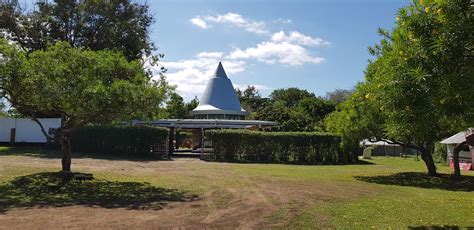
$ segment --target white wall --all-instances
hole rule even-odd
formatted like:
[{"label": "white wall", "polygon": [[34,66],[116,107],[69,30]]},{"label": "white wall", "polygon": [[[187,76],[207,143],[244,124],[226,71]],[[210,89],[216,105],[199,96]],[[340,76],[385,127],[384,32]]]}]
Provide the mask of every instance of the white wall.
[{"label": "white wall", "polygon": [[[472,162],[472,157],[470,152],[468,151],[460,151],[459,153],[459,157],[461,161],[463,161],[467,159],[471,159]],[[448,144],[447,147],[447,153],[448,163],[449,161],[449,160],[453,159],[453,155],[454,147],[457,145],[453,144]]]},{"label": "white wall", "polygon": [[[41,131],[41,129],[38,124],[30,119],[26,118],[17,119],[13,118],[0,118],[0,142],[10,142],[10,133],[12,128],[16,128],[16,137],[15,139],[17,143],[46,143],[46,138]],[[49,128],[57,128],[60,126],[61,118],[41,118],[37,120],[39,120],[43,126],[46,132],[48,132]]]}]

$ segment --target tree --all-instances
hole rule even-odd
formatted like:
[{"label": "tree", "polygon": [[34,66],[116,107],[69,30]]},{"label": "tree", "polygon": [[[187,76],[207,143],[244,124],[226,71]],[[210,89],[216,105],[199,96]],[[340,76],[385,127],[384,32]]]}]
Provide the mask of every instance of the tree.
[{"label": "tree", "polygon": [[409,6],[401,9],[397,15],[397,24],[391,32],[378,30],[383,37],[380,43],[369,49],[375,58],[369,63],[365,75],[365,82],[360,84],[353,96],[339,108],[337,112],[328,118],[328,127],[349,140],[368,138],[375,140],[389,140],[402,146],[418,150],[427,167],[429,175],[433,176],[437,174],[431,152],[434,142],[450,134],[474,125],[474,94],[466,92],[474,92],[474,56],[473,52],[474,28],[474,18],[472,14],[472,7],[469,0],[450,0],[448,1],[425,1],[415,2]]},{"label": "tree", "polygon": [[270,99],[274,101],[281,101],[285,103],[285,105],[290,107],[295,106],[303,99],[308,98],[315,97],[315,95],[305,90],[293,87],[289,87],[291,88],[282,89],[278,89],[273,91],[270,96]]},{"label": "tree", "polygon": [[[242,101],[251,102],[255,107],[254,117],[257,119],[276,121],[279,123],[280,130],[285,131],[323,131],[323,119],[336,108],[333,103],[325,99],[315,96],[314,94],[302,89],[294,88],[288,88],[286,89],[279,89],[275,90],[271,93],[270,98],[262,98],[258,95],[256,96],[252,93],[247,93],[247,96],[242,96]],[[252,88],[248,90],[248,92],[252,92]]]},{"label": "tree", "polygon": [[196,108],[199,102],[197,98],[195,98],[189,102],[185,103],[183,99],[178,93],[174,92],[173,91],[170,95],[169,99],[166,103],[166,118],[177,119],[186,119],[191,118],[190,114],[190,110],[191,111]]},{"label": "tree", "polygon": [[73,47],[88,48],[92,50],[110,50],[122,52],[129,61],[141,59],[145,56],[150,56],[155,47],[148,38],[149,28],[153,21],[148,5],[136,3],[131,0],[112,0],[108,1],[80,0],[55,0],[51,3],[46,2],[38,3],[34,11],[21,9],[15,1],[0,4],[0,27],[4,32],[1,36],[20,45],[23,49],[28,51],[43,50],[58,41],[66,41]]},{"label": "tree", "polygon": [[347,100],[354,91],[355,90],[339,89],[335,89],[334,91],[328,92],[326,94],[325,98],[330,101],[334,103],[334,104],[338,104],[343,102]]},{"label": "tree", "polygon": [[167,118],[176,119],[182,119],[188,117],[188,112],[186,109],[185,104],[183,99],[180,95],[175,92],[171,93],[170,98],[167,102],[166,104],[166,108]]},{"label": "tree", "polygon": [[255,113],[260,110],[266,107],[269,101],[269,99],[267,98],[263,98],[260,94],[260,93],[255,87],[255,86],[248,85],[246,89],[243,91],[237,88],[236,91],[240,102],[242,107],[248,112]]},{"label": "tree", "polygon": [[159,112],[160,106],[165,99],[168,91],[164,83],[150,80],[150,78],[139,61],[127,61],[123,54],[110,51],[95,51],[72,48],[67,42],[59,42],[43,51],[35,51],[28,54],[14,45],[10,45],[7,41],[0,39],[0,88],[5,98],[16,108],[28,113],[40,126],[46,136],[53,138],[42,127],[41,123],[36,119],[36,114],[59,114],[61,118],[61,125],[53,132],[59,140],[62,152],[62,170],[69,173],[71,169],[71,133],[78,128],[87,124],[97,122],[118,121],[135,118],[150,117]]},{"label": "tree", "polygon": [[185,107],[187,112],[188,115],[189,113],[189,112],[193,110],[198,106],[199,102],[198,98],[196,97],[194,98],[190,101],[191,102],[185,103]]}]

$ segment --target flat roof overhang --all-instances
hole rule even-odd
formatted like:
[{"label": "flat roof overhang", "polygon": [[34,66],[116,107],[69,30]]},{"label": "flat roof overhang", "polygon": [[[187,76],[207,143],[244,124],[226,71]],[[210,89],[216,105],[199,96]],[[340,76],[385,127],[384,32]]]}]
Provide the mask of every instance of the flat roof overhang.
[{"label": "flat roof overhang", "polygon": [[245,111],[229,110],[214,110],[211,109],[207,110],[194,110],[189,112],[189,114],[193,116],[198,115],[206,115],[217,114],[234,115],[247,116],[251,113]]},{"label": "flat roof overhang", "polygon": [[233,120],[211,119],[164,119],[147,122],[140,121],[133,124],[146,124],[153,125],[161,127],[169,127],[187,129],[198,129],[205,128],[203,129],[218,128],[234,128],[239,129],[255,127],[274,127],[279,126],[277,122],[270,121],[250,120]]}]

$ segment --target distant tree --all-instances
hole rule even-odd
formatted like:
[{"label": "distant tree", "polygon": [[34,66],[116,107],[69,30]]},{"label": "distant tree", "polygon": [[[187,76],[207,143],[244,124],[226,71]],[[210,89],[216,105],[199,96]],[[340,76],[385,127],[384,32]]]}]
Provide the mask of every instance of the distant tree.
[{"label": "distant tree", "polygon": [[[255,86],[248,85],[246,89],[243,91],[237,88],[236,91],[240,101],[242,107],[247,111],[253,113],[258,111],[266,107],[269,101],[269,99],[267,98],[263,98],[260,94],[260,93],[255,87]],[[251,116],[253,116],[252,113]]]},{"label": "distant tree", "polygon": [[198,98],[196,96],[195,98],[190,101],[191,102],[185,103],[185,107],[188,115],[189,115],[189,112],[193,110],[198,106],[199,102]]},{"label": "distant tree", "polygon": [[326,94],[325,98],[331,101],[335,104],[338,104],[343,102],[347,100],[354,91],[355,90],[339,89],[335,89],[334,91],[328,92]]},{"label": "distant tree", "polygon": [[71,169],[71,134],[75,129],[90,123],[112,121],[119,121],[126,119],[152,117],[160,111],[160,107],[166,97],[168,91],[167,84],[160,81],[150,81],[150,77],[144,70],[142,64],[138,61],[129,61],[120,53],[109,51],[95,51],[72,48],[69,43],[59,42],[43,51],[35,51],[28,54],[0,38],[0,88],[3,95],[13,106],[29,114],[40,126],[46,137],[53,138],[36,118],[36,114],[59,114],[61,118],[61,126],[55,130],[55,134],[59,141],[62,151],[62,170],[69,173]]},{"label": "distant tree", "polygon": [[[269,99],[264,100],[259,107],[255,108],[254,119],[277,121],[281,131],[323,131],[324,126],[323,123],[324,118],[335,109],[335,105],[331,102],[323,98],[318,97],[308,91],[296,88],[289,88],[285,89],[278,89],[272,92]],[[250,97],[242,97],[246,99]]]},{"label": "distant tree", "polygon": [[318,97],[308,97],[310,98],[305,98],[301,100],[298,104],[297,108],[302,108],[302,112],[306,115],[310,115],[311,125],[315,131],[323,131],[324,123],[324,118],[335,110],[335,104],[328,100]]},{"label": "distant tree", "polygon": [[166,113],[165,118],[176,119],[186,119],[191,118],[190,114],[190,110],[191,111],[196,108],[199,102],[197,98],[195,98],[189,102],[188,103],[184,102],[184,100],[178,93],[174,92],[172,92],[169,99],[166,103],[166,110],[165,108]]},{"label": "distant tree", "polygon": [[92,50],[110,50],[122,52],[129,61],[141,59],[145,56],[150,56],[154,48],[153,44],[148,38],[149,28],[153,22],[153,18],[149,11],[148,5],[128,0],[112,0],[108,1],[80,0],[53,0],[55,1],[37,3],[37,7],[32,10],[21,9],[14,1],[0,4],[0,28],[5,32],[0,35],[18,44],[27,51],[43,50],[58,41],[66,41],[73,47],[88,48]]},{"label": "distant tree", "polygon": [[178,94],[174,92],[172,92],[169,99],[166,104],[167,119],[168,118],[175,119],[182,119],[186,117],[187,117],[187,112],[186,110],[184,101],[182,97]]},{"label": "distant tree", "polygon": [[474,92],[474,45],[474,21],[472,3],[468,0],[427,1],[414,2],[409,6],[399,10],[396,25],[392,31],[378,30],[384,39],[369,50],[376,57],[366,68],[365,82],[360,84],[349,100],[339,107],[338,112],[328,117],[328,127],[346,138],[346,143],[366,138],[389,141],[419,151],[428,170],[429,175],[433,176],[437,174],[431,151],[435,141],[466,128],[474,126],[474,94],[465,92]]},{"label": "distant tree", "polygon": [[290,107],[295,106],[302,100],[306,98],[311,98],[316,96],[306,90],[305,90],[293,87],[290,88],[274,90],[270,95],[270,99],[273,101],[280,101],[284,102],[285,105]]}]

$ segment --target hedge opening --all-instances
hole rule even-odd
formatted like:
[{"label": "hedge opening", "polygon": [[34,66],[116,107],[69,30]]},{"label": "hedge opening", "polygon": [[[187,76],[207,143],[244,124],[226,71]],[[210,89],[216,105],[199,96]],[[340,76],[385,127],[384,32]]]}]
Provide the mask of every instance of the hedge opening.
[{"label": "hedge opening", "polygon": [[80,152],[89,153],[116,155],[137,156],[151,156],[153,149],[165,147],[168,133],[167,129],[148,126],[85,126],[75,131],[72,136],[72,150]]},{"label": "hedge opening", "polygon": [[327,133],[303,132],[266,132],[239,130],[210,130],[205,133],[207,139],[211,142],[213,150],[209,160],[222,161],[230,161],[261,162],[266,163],[273,162],[303,164],[332,164],[347,163],[352,159],[349,154],[340,150],[340,138],[335,135]]}]

